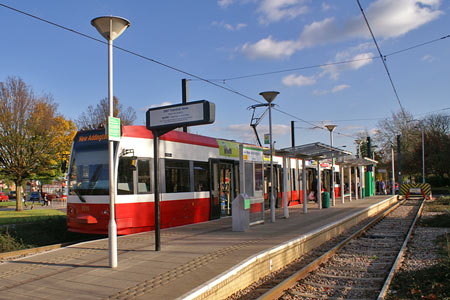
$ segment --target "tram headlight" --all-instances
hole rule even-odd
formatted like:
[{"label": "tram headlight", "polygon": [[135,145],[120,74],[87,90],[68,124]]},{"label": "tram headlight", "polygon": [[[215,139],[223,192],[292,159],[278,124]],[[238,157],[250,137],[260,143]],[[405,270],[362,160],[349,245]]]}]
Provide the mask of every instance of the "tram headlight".
[{"label": "tram headlight", "polygon": [[73,207],[69,207],[69,214],[74,214],[74,210]]},{"label": "tram headlight", "polygon": [[109,213],[107,209],[104,209],[103,212],[104,215],[108,215]]}]

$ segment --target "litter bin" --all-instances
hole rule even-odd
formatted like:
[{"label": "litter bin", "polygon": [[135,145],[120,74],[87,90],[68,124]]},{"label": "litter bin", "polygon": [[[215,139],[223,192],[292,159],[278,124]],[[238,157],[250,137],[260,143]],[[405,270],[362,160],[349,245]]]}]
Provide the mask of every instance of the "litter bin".
[{"label": "litter bin", "polygon": [[321,196],[322,196],[322,208],[329,208],[330,206],[330,194],[327,192],[323,192]]}]

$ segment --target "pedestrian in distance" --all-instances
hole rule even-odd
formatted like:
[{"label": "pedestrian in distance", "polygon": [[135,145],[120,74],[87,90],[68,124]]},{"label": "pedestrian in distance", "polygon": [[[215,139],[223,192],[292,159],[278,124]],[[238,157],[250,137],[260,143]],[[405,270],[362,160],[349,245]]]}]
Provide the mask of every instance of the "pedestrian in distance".
[{"label": "pedestrian in distance", "polygon": [[381,194],[384,195],[386,194],[386,186],[384,181],[382,181],[380,182]]},{"label": "pedestrian in distance", "polygon": [[312,191],[314,195],[315,202],[317,202],[317,177],[316,175],[313,179],[312,184]]}]

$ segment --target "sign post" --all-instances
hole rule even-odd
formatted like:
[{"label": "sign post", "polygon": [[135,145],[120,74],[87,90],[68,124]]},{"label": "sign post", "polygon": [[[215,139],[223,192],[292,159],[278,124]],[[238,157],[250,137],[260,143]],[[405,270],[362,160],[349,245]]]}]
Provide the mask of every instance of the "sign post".
[{"label": "sign post", "polygon": [[201,125],[214,123],[215,119],[215,104],[205,100],[201,100],[184,104],[180,104],[158,107],[147,110],[146,117],[146,128],[152,131],[154,142],[154,185],[155,189],[154,193],[155,211],[155,251],[161,251],[160,240],[160,203],[159,180],[159,165],[158,161],[159,157],[159,137],[172,130],[179,127]]}]

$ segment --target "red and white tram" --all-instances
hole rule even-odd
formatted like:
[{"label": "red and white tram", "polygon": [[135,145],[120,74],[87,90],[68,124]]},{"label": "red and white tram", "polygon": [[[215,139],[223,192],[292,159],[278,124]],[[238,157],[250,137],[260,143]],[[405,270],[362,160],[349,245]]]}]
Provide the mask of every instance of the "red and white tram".
[{"label": "red and white tram", "polygon": [[[239,143],[177,131],[172,131],[160,137],[159,152],[161,205],[160,210],[161,228],[166,228],[216,219],[231,214],[231,202],[239,193],[239,147]],[[70,231],[86,233],[107,234],[109,219],[109,206],[108,141],[104,130],[79,131],[74,139],[69,168],[67,211],[67,224]],[[115,144],[115,161],[116,199],[115,206],[117,233],[121,235],[153,230],[154,226],[153,134],[143,126],[123,126],[120,141]],[[296,205],[302,203],[300,169],[291,162],[288,193],[289,205]],[[254,169],[253,191],[266,195],[268,190],[267,180],[269,172],[262,162]],[[276,173],[273,186],[276,190],[277,206],[282,206],[282,171],[281,160],[276,166]],[[307,172],[309,178],[306,190],[310,191],[314,168]],[[265,209],[270,207],[266,199]],[[261,209],[257,207],[251,209]]]}]

